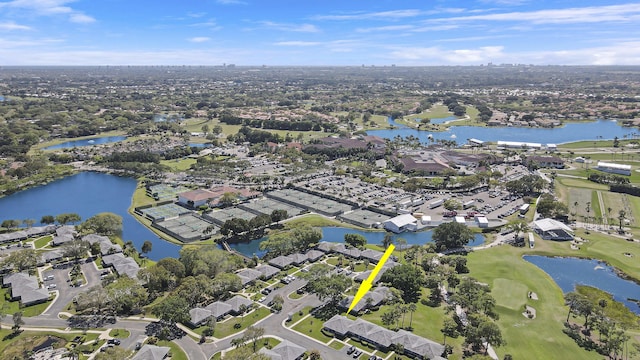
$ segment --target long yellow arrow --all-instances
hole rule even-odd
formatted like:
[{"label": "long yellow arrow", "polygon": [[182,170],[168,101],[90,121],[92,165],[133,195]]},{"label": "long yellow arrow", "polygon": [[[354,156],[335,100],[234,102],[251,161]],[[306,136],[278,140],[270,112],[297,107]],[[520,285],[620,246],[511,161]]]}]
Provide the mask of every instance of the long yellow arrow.
[{"label": "long yellow arrow", "polygon": [[367,279],[362,282],[347,312],[347,315],[367,293],[371,288],[374,280],[395,248],[391,243]]}]

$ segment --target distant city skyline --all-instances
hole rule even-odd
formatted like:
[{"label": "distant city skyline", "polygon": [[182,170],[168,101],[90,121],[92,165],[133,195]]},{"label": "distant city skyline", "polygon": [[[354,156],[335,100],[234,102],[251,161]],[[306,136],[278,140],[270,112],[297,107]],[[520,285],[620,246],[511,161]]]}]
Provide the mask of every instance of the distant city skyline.
[{"label": "distant city skyline", "polygon": [[395,1],[333,0],[302,1],[284,0],[187,0],[183,1],[107,0],[0,0],[0,65],[210,65],[235,64],[239,66],[360,66],[403,66],[508,64],[563,65],[640,65],[640,3],[585,0],[536,1],[530,0]]}]

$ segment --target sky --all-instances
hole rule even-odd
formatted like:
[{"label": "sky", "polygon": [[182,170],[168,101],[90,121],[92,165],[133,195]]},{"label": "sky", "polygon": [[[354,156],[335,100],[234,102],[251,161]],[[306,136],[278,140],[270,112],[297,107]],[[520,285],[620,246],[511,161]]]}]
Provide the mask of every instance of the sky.
[{"label": "sky", "polygon": [[578,0],[297,0],[0,0],[0,65],[212,65],[233,64],[241,66],[335,66],[386,65],[409,66],[501,64],[622,65],[640,65],[640,2]]}]

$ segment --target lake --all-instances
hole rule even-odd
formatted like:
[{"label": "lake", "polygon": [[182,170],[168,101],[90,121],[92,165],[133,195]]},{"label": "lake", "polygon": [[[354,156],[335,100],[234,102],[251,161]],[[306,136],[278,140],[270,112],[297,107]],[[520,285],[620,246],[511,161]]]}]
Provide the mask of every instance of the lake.
[{"label": "lake", "polygon": [[163,240],[136,220],[128,211],[133,193],[138,183],[135,179],[94,172],[83,172],[45,185],[18,192],[0,199],[0,221],[10,219],[22,220],[30,218],[39,221],[43,215],[51,215],[55,216],[62,213],[78,213],[83,220],[102,212],[112,212],[123,217],[123,231],[122,238],[126,241],[132,241],[139,251],[145,239],[153,242],[153,250],[147,255],[153,260],[157,260],[167,257],[178,257],[180,248],[176,245]]},{"label": "lake", "polygon": [[631,138],[632,134],[636,133],[637,129],[620,126],[615,120],[601,120],[589,122],[567,123],[563,127],[549,128],[503,127],[450,126],[447,131],[435,132],[421,131],[407,127],[401,124],[397,124],[389,118],[389,125],[399,126],[397,129],[371,130],[367,131],[367,135],[374,135],[390,139],[396,136],[407,137],[411,135],[420,139],[421,143],[428,143],[428,136],[432,135],[435,140],[455,140],[460,144],[466,143],[467,139],[474,138],[484,141],[495,142],[500,140],[505,141],[511,141],[532,142],[545,144],[550,143],[558,144],[586,140],[596,140],[596,136],[601,136],[605,139],[612,139],[616,136],[622,140],[625,135]]},{"label": "lake", "polygon": [[613,268],[597,260],[570,258],[563,258],[539,256],[524,256],[525,260],[537,266],[551,276],[556,283],[565,293],[574,291],[576,285],[588,285],[605,291],[613,295],[614,299],[625,304],[630,309],[637,314],[640,314],[640,305],[627,299],[640,299],[640,286],[632,281],[620,278],[615,272]]},{"label": "lake", "polygon": [[[321,241],[340,243],[344,242],[344,235],[351,233],[361,234],[367,238],[367,243],[372,244],[381,244],[386,232],[376,232],[359,230],[339,227],[321,227],[323,236]],[[231,248],[246,256],[251,257],[255,254],[259,257],[265,256],[266,252],[259,249],[260,243],[266,239],[262,238],[246,243],[241,243],[229,244]],[[407,232],[393,235],[393,239],[402,238],[406,240],[408,245],[423,245],[432,241],[432,231],[424,231],[420,232]],[[483,244],[485,239],[482,234],[475,234],[475,239],[468,244],[470,246],[478,246]]]},{"label": "lake", "polygon": [[125,136],[108,136],[104,137],[98,137],[90,138],[79,140],[74,140],[46,147],[42,150],[49,150],[70,148],[77,147],[89,146],[101,144],[112,143],[122,141],[127,138]]}]

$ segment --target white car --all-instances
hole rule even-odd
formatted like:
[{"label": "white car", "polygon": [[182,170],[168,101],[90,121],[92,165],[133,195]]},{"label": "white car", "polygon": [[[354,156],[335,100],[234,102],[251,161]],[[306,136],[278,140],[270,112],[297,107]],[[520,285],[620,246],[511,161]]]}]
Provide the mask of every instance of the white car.
[{"label": "white car", "polygon": [[47,289],[54,289],[58,286],[55,284],[51,284],[47,286]]},{"label": "white car", "polygon": [[266,297],[264,296],[262,297],[258,300],[260,303],[261,303],[265,301],[266,299]]}]

